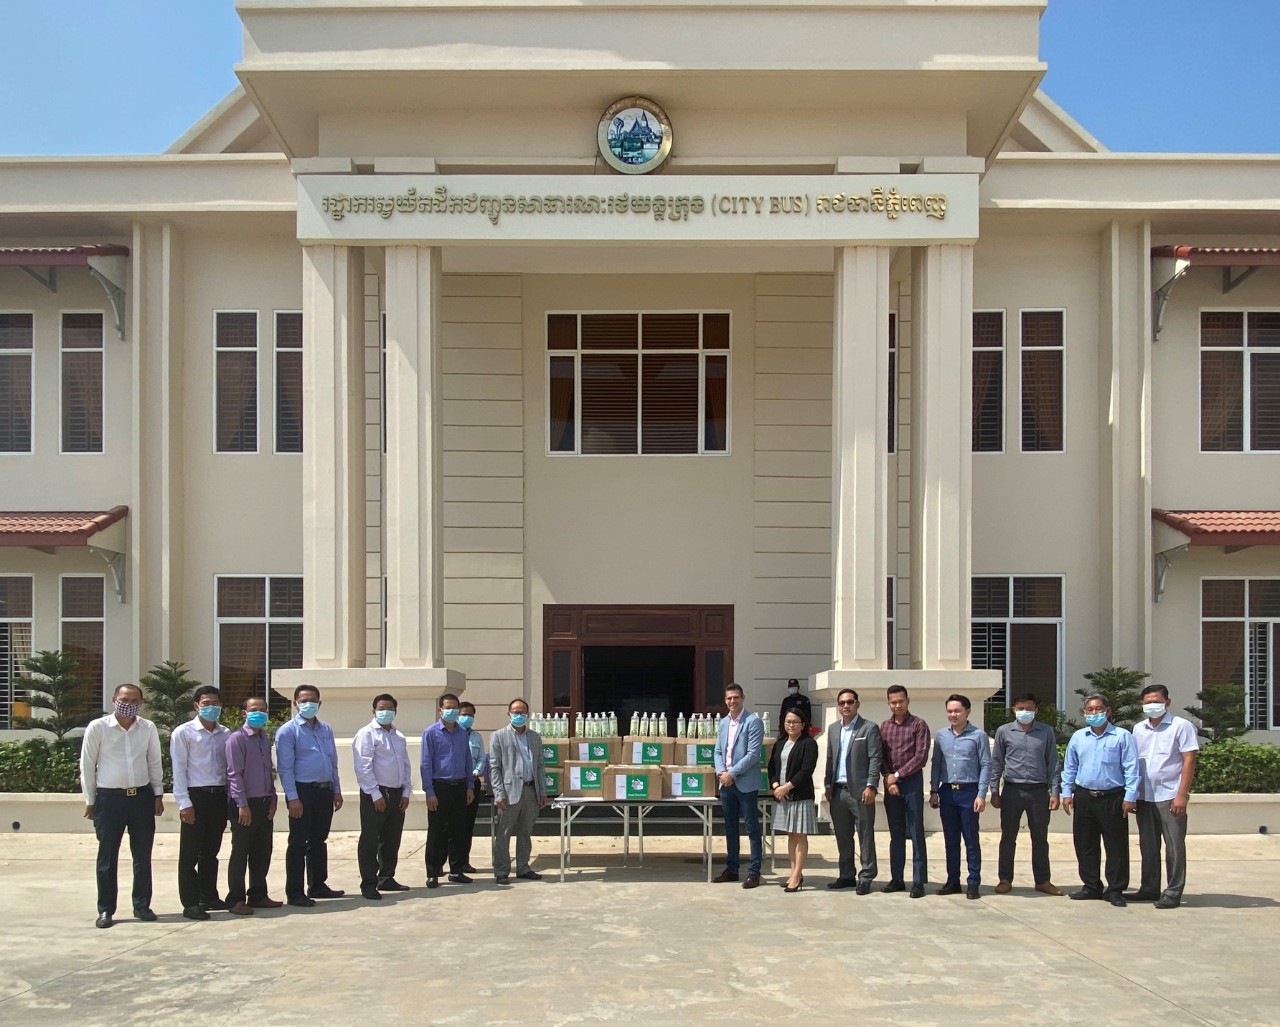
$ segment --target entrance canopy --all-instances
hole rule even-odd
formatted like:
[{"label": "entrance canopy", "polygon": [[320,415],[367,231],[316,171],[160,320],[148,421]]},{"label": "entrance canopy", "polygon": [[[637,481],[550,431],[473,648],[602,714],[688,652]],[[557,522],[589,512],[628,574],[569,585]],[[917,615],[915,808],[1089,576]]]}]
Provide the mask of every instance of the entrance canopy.
[{"label": "entrance canopy", "polygon": [[1155,509],[1151,512],[1154,519],[1166,524],[1187,536],[1189,546],[1220,546],[1234,548],[1253,546],[1280,546],[1280,510],[1246,511],[1217,510],[1201,511],[1170,511]]}]

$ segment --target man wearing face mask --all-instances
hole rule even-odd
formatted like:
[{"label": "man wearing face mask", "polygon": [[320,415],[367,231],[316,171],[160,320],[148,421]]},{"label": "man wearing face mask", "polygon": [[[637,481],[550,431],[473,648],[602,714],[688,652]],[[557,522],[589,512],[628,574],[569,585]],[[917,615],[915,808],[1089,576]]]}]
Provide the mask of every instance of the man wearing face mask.
[{"label": "man wearing face mask", "polygon": [[510,725],[492,733],[490,744],[491,784],[497,821],[494,834],[492,857],[496,884],[505,886],[510,883],[511,862],[510,841],[512,833],[516,834],[516,877],[528,880],[540,880],[541,876],[530,868],[532,830],[539,812],[547,803],[541,737],[527,728],[528,706],[525,700],[517,698],[508,703]]},{"label": "man wearing face mask", "polygon": [[474,726],[476,710],[473,704],[464,701],[460,705],[459,725],[467,732],[471,763],[471,780],[473,797],[467,808],[467,815],[463,872],[468,874],[477,872],[470,860],[475,826],[480,803],[482,788],[487,768],[483,739]]},{"label": "man wearing face mask", "polygon": [[451,883],[469,884],[473,881],[464,873],[467,807],[474,797],[472,770],[468,732],[459,725],[460,703],[456,694],[444,693],[440,698],[438,708],[439,719],[423,732],[421,748],[421,769],[423,788],[426,797],[428,830],[425,851],[428,888],[437,888],[447,858],[450,869],[448,879]]},{"label": "man wearing face mask", "polygon": [[[225,744],[229,816],[231,824],[232,849],[228,863],[226,903],[230,912],[237,915],[252,915],[257,908],[279,908],[283,903],[268,896],[267,881],[273,847],[272,826],[277,807],[277,798],[272,774],[271,742],[265,729],[268,722],[267,704],[263,698],[248,698],[243,705],[245,719],[242,728],[228,735]],[[246,891],[246,868],[249,882]]]},{"label": "man wearing face mask", "polygon": [[[1173,909],[1179,907],[1185,883],[1186,859],[1187,804],[1197,762],[1199,746],[1196,730],[1190,722],[1170,713],[1168,689],[1163,685],[1148,685],[1140,696],[1145,719],[1135,725],[1133,735],[1138,754],[1140,787],[1137,815],[1141,861],[1140,890],[1126,897],[1131,901],[1152,901],[1157,909]],[[1161,844],[1166,852],[1167,886],[1161,891]]]},{"label": "man wearing face mask", "polygon": [[208,910],[223,910],[227,907],[218,894],[218,858],[228,820],[225,744],[230,731],[220,723],[221,710],[219,689],[204,684],[194,692],[195,718],[175,727],[170,739],[174,799],[178,805],[181,824],[178,863],[178,889],[184,917],[193,920],[209,920]]},{"label": "man wearing face mask", "polygon": [[[1074,900],[1108,900],[1114,907],[1126,906],[1124,892],[1129,882],[1129,863],[1127,815],[1135,812],[1139,781],[1137,750],[1132,734],[1110,723],[1111,706],[1106,697],[1097,693],[1086,698],[1082,711],[1087,725],[1074,733],[1067,747],[1062,774],[1062,806],[1069,816],[1074,813],[1073,838],[1083,888],[1069,895]],[[1106,887],[1101,880],[1101,845],[1106,844]]]},{"label": "man wearing face mask", "polygon": [[360,792],[360,833],[357,852],[362,896],[369,900],[382,900],[381,892],[409,890],[394,879],[405,814],[410,803],[411,783],[411,767],[404,735],[394,727],[398,704],[391,694],[380,694],[373,700],[373,720],[356,733],[352,745],[355,773]]},{"label": "man wearing face mask", "polygon": [[118,899],[117,872],[119,848],[127,830],[133,865],[132,905],[136,919],[153,922],[158,918],[151,909],[152,887],[151,854],[155,830],[155,818],[163,814],[163,777],[158,732],[152,722],[138,716],[144,699],[142,689],[135,684],[120,684],[113,693],[113,711],[91,722],[84,731],[80,760],[82,789],[85,801],[85,818],[92,820],[98,841],[97,865],[97,928],[112,928]]},{"label": "man wearing face mask", "polygon": [[[1016,697],[1013,704],[1015,721],[1000,726],[995,733],[991,759],[991,806],[1001,811],[1001,837],[999,851],[997,895],[1011,892],[1017,839],[1022,816],[1026,814],[1031,841],[1033,877],[1037,891],[1058,897],[1064,893],[1051,882],[1048,839],[1050,813],[1059,808],[1060,774],[1056,736],[1052,728],[1035,720],[1039,702],[1035,693],[1027,692]],[[1003,793],[1000,788],[1002,775],[1004,779]]]},{"label": "man wearing face mask", "polygon": [[812,707],[809,697],[801,693],[798,679],[788,679],[787,688],[787,694],[782,701],[779,718],[779,732],[788,713],[794,710],[798,711],[804,719],[805,724],[812,724]]},{"label": "man wearing face mask", "polygon": [[[289,820],[289,834],[286,852],[286,899],[291,906],[312,907],[317,899],[330,899],[342,897],[346,892],[328,887],[327,840],[334,815],[343,805],[334,735],[330,725],[317,720],[321,701],[319,688],[302,683],[294,691],[295,717],[279,729],[276,738],[277,763],[286,798]],[[304,890],[304,870],[308,887]]]}]

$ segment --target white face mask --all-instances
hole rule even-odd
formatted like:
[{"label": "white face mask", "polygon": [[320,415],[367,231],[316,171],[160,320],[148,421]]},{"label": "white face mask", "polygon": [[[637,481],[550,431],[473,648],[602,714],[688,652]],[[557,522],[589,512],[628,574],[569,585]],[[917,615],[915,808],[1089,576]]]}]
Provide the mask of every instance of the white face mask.
[{"label": "white face mask", "polygon": [[799,685],[792,685],[788,687],[788,692],[792,695],[798,694],[799,690]]},{"label": "white face mask", "polygon": [[1145,716],[1151,719],[1156,719],[1162,717],[1166,711],[1167,707],[1164,703],[1146,703],[1141,707]]},{"label": "white face mask", "polygon": [[1036,711],[1032,710],[1015,710],[1015,717],[1018,723],[1022,725],[1032,724],[1036,717]]}]

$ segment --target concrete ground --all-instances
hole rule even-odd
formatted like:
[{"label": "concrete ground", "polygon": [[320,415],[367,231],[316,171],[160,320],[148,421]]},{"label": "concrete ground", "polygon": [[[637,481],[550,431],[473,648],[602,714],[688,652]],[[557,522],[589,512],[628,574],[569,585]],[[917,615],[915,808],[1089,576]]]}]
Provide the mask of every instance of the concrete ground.
[{"label": "concrete ground", "polygon": [[[827,891],[835,875],[833,838],[815,837],[804,891],[790,896],[774,885],[747,892],[734,885],[708,885],[696,857],[699,837],[647,838],[645,867],[624,867],[616,838],[575,838],[575,867],[564,884],[556,882],[558,838],[535,838],[536,867],[548,877],[500,891],[482,871],[473,885],[424,889],[423,831],[405,833],[399,877],[414,889],[372,904],[358,897],[354,833],[331,839],[331,885],[357,894],[302,910],[284,908],[241,918],[222,913],[203,923],[180,918],[175,886],[176,835],[157,836],[155,924],[129,919],[127,873],[122,876],[122,918],[111,931],[94,929],[94,839],[80,835],[0,834],[0,907],[3,911],[3,958],[0,962],[0,1024],[164,1024],[533,1023],[691,1023],[767,1021],[902,1023],[1260,1024],[1280,1022],[1280,915],[1280,841],[1272,836],[1192,836],[1188,894],[1179,910],[1070,901],[1031,892],[1025,834],[1013,894],[993,896],[995,839],[984,839],[988,873],[980,902],[950,897]],[[1055,881],[1066,889],[1076,884],[1069,838],[1051,838]],[[282,897],[284,836],[279,830],[270,878],[273,896]],[[941,837],[930,835],[930,878],[941,879]],[[477,841],[473,863],[488,867],[487,842]],[[881,883],[886,878],[886,837],[880,833]]]}]

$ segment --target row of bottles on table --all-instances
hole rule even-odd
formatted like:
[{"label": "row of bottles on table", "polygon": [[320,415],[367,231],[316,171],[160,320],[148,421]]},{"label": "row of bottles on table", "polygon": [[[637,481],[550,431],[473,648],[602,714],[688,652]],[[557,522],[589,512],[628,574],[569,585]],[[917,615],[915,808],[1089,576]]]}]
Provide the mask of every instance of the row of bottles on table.
[{"label": "row of bottles on table", "polygon": [[[572,735],[578,737],[594,738],[617,737],[617,718],[615,713],[591,713],[585,714],[580,712],[574,715]],[[569,714],[565,713],[531,714],[529,726],[544,739],[567,738],[571,736]]]},{"label": "row of bottles on table", "polygon": [[[572,735],[581,738],[609,738],[618,736],[618,720],[615,713],[579,713],[573,715]],[[681,712],[676,719],[674,737],[704,740],[716,739],[722,718],[721,714],[692,714],[688,718]],[[671,722],[668,713],[631,713],[627,734],[631,737],[671,737]],[[552,714],[533,714],[530,718],[530,727],[545,739],[570,737],[570,719],[567,713]],[[764,737],[770,737],[770,713],[760,713]]]}]

